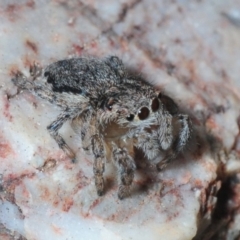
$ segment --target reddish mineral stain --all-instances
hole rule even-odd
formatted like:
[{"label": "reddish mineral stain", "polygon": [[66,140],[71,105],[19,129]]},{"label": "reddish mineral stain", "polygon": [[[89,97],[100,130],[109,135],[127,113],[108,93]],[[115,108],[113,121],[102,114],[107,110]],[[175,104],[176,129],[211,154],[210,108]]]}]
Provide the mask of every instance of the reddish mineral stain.
[{"label": "reddish mineral stain", "polygon": [[28,48],[33,51],[33,52],[37,54],[38,50],[38,48],[36,44],[36,43],[33,42],[29,40],[26,40],[25,44],[27,47]]},{"label": "reddish mineral stain", "polygon": [[71,207],[72,207],[73,203],[73,199],[71,198],[66,198],[63,204],[63,208],[62,209],[63,211],[68,212]]},{"label": "reddish mineral stain", "polygon": [[4,101],[4,106],[3,113],[6,118],[11,122],[13,117],[12,116],[10,113],[9,109],[10,107],[9,100],[8,102],[7,96],[5,96]]},{"label": "reddish mineral stain", "polygon": [[12,149],[9,144],[5,143],[0,143],[0,156],[1,158],[5,158],[13,152]]},{"label": "reddish mineral stain", "polygon": [[94,42],[91,42],[90,46],[91,44],[91,48],[97,48],[97,43],[93,41]]},{"label": "reddish mineral stain", "polygon": [[32,67],[33,59],[30,58],[29,55],[25,55],[23,59],[24,65],[26,68],[30,68],[31,65]]},{"label": "reddish mineral stain", "polygon": [[25,199],[29,199],[30,197],[30,193],[27,189],[25,185],[23,185],[22,192],[22,197],[23,195]]},{"label": "reddish mineral stain", "polygon": [[214,119],[211,117],[207,119],[206,123],[206,127],[209,129],[216,129],[218,126]]},{"label": "reddish mineral stain", "polygon": [[35,6],[35,1],[31,0],[27,2],[26,1],[26,6],[33,9]]},{"label": "reddish mineral stain", "polygon": [[203,186],[202,180],[200,179],[195,179],[194,182],[195,187],[200,188]]},{"label": "reddish mineral stain", "polygon": [[90,208],[91,209],[95,208],[99,203],[100,201],[101,200],[98,199],[94,200]]},{"label": "reddish mineral stain", "polygon": [[73,45],[74,53],[77,55],[81,55],[82,51],[84,48],[81,46],[74,44]]},{"label": "reddish mineral stain", "polygon": [[13,4],[9,4],[6,9],[6,12],[10,14],[8,15],[12,15],[17,9],[18,8],[17,5]]},{"label": "reddish mineral stain", "polygon": [[16,64],[12,64],[11,66],[10,64],[9,70],[10,71],[8,71],[10,76],[12,77],[16,75],[15,74],[19,72],[18,66]]},{"label": "reddish mineral stain", "polygon": [[188,171],[182,176],[181,183],[181,184],[185,184],[189,183],[190,179],[191,181],[192,174]]},{"label": "reddish mineral stain", "polygon": [[62,233],[62,229],[61,228],[56,226],[57,225],[52,224],[51,226],[53,230],[56,234],[61,235]]},{"label": "reddish mineral stain", "polygon": [[51,195],[50,190],[47,188],[45,188],[43,189],[42,190],[41,196],[45,201],[49,200],[49,199]]},{"label": "reddish mineral stain", "polygon": [[56,207],[59,205],[59,200],[55,199],[53,203],[53,206]]}]

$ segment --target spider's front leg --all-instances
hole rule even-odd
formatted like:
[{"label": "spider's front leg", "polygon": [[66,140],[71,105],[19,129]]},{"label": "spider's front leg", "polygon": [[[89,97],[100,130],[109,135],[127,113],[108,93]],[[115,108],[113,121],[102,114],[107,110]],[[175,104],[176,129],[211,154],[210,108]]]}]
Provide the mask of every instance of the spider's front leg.
[{"label": "spider's front leg", "polygon": [[164,159],[162,160],[156,165],[158,171],[159,170],[160,171],[165,168],[168,164],[170,162],[175,158],[176,158],[178,154],[184,150],[191,136],[192,129],[192,125],[191,120],[190,120],[188,115],[179,114],[176,116],[174,116],[174,120],[175,119],[178,126],[178,130],[177,134],[173,140],[171,147],[167,150],[167,153]]},{"label": "spider's front leg", "polygon": [[119,170],[120,176],[120,185],[118,191],[118,195],[119,199],[122,199],[129,195],[131,185],[133,181],[134,177],[134,172],[136,168],[136,167],[135,163],[133,159],[129,154],[126,148],[121,148],[117,147],[114,143],[113,150],[113,159]]},{"label": "spider's front leg", "polygon": [[176,152],[180,152],[180,151],[184,150],[184,149],[189,141],[191,137],[192,131],[192,123],[188,115],[180,114],[177,117],[178,121],[180,125],[180,128],[179,133],[177,138],[176,143],[174,147],[175,147]]}]

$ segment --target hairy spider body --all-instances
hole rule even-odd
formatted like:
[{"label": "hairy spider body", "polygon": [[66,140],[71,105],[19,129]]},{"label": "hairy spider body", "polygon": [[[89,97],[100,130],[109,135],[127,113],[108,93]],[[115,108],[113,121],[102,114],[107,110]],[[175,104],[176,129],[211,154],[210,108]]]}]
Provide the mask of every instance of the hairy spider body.
[{"label": "hairy spider body", "polygon": [[120,59],[114,56],[102,60],[91,58],[76,58],[59,61],[49,65],[44,69],[33,67],[30,69],[31,77],[26,79],[20,72],[15,77],[12,82],[21,89],[26,89],[56,105],[62,109],[62,113],[58,116],[56,120],[47,127],[50,134],[71,159],[75,162],[75,154],[59,134],[58,131],[67,120],[71,120],[73,129],[81,135],[83,148],[92,152],[94,156],[93,169],[96,187],[98,195],[102,195],[104,191],[104,182],[103,175],[107,156],[110,156],[119,170],[119,179],[120,183],[118,193],[120,199],[124,198],[128,193],[134,177],[134,173],[136,166],[134,159],[134,148],[138,148],[142,150],[150,161],[155,159],[160,152],[165,152],[166,156],[156,165],[158,170],[162,169],[184,149],[188,142],[191,135],[191,123],[188,116],[178,113],[178,107],[171,98],[156,91],[153,86],[137,77],[128,75]]}]

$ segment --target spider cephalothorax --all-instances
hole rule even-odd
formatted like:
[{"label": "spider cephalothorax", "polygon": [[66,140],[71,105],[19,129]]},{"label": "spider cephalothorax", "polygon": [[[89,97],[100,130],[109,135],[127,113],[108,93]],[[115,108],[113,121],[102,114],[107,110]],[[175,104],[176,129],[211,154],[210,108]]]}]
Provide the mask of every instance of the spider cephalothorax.
[{"label": "spider cephalothorax", "polygon": [[21,89],[26,89],[60,107],[63,111],[54,122],[50,124],[47,128],[50,134],[69,157],[75,160],[75,154],[58,133],[58,131],[67,120],[71,120],[74,130],[80,134],[82,139],[83,148],[90,150],[94,156],[93,170],[95,179],[95,183],[98,195],[102,195],[104,191],[104,181],[103,176],[106,158],[110,157],[119,169],[119,177],[120,181],[118,195],[120,199],[124,198],[128,193],[134,177],[135,165],[133,148],[138,148],[142,150],[149,161],[155,159],[161,151],[166,153],[165,158],[156,164],[159,171],[171,160],[177,156],[186,146],[191,134],[191,123],[187,115],[179,114],[177,106],[171,98],[156,91],[153,86],[135,76],[128,75],[120,59],[114,56],[102,60],[91,58],[76,58],[58,61],[42,69],[35,66],[31,69],[31,78],[26,78],[19,72],[13,80],[14,84]]}]

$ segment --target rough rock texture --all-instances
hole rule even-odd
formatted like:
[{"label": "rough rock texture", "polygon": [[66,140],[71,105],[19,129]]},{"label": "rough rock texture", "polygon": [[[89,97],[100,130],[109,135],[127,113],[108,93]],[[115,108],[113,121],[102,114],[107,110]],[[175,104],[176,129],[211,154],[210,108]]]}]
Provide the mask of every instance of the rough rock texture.
[{"label": "rough rock texture", "polygon": [[[238,0],[226,1],[222,0],[182,1],[145,0],[119,1],[83,1],[30,1],[2,1],[0,3],[0,62],[0,211],[0,239],[38,240],[74,239],[153,239],[179,240],[198,239],[223,239],[232,240],[240,238],[240,189],[240,162],[239,158],[240,148],[239,118],[240,112],[240,4]],[[73,56],[89,56],[87,55],[102,57],[110,55],[118,55],[128,67],[142,74],[145,79],[151,82],[176,100],[184,112],[190,115],[194,124],[194,134],[192,143],[187,151],[160,173],[140,168],[135,179],[131,197],[122,201],[117,199],[117,184],[115,180],[115,170],[111,163],[107,164],[105,177],[108,183],[106,194],[100,198],[96,194],[93,181],[92,164],[92,156],[84,154],[79,136],[74,134],[69,124],[65,124],[61,132],[68,143],[77,153],[78,163],[73,165],[48,134],[46,126],[58,116],[59,109],[34,96],[27,92],[16,94],[17,90],[10,81],[13,73],[19,70],[27,75],[31,63],[36,62],[43,66],[57,60]]]}]

